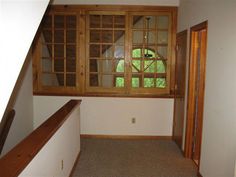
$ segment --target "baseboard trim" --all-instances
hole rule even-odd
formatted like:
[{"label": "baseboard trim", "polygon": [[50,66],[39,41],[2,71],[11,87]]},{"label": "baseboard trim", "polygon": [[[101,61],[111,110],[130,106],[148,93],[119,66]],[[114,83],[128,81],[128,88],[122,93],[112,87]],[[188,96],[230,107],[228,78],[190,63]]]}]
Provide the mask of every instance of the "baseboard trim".
[{"label": "baseboard trim", "polygon": [[130,140],[172,140],[172,136],[153,136],[137,135],[97,135],[85,134],[81,134],[81,138],[102,139],[113,139]]},{"label": "baseboard trim", "polygon": [[199,177],[203,177],[198,170],[197,175]]},{"label": "baseboard trim", "polygon": [[71,170],[69,177],[73,177],[72,176],[78,163],[81,153],[81,150],[78,154],[73,166],[73,168]]}]

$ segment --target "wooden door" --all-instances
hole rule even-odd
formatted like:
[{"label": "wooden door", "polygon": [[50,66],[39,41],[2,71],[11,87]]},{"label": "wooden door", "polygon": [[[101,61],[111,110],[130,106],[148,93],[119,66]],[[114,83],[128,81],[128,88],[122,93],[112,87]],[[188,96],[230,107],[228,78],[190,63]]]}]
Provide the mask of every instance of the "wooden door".
[{"label": "wooden door", "polygon": [[187,38],[187,30],[184,31],[177,34],[176,56],[175,81],[175,89],[174,108],[174,112],[173,131],[173,138],[176,143],[179,147],[181,150],[182,148],[183,135],[184,113],[184,108],[185,102],[184,104],[185,96],[185,84],[186,63],[186,58]]},{"label": "wooden door", "polygon": [[207,32],[207,22],[204,22],[191,28],[191,44],[190,51],[189,76],[188,99],[187,119],[186,128],[185,154],[187,158],[192,158],[199,168],[200,158],[201,143],[202,137],[203,117],[204,99],[205,79],[206,57]]}]

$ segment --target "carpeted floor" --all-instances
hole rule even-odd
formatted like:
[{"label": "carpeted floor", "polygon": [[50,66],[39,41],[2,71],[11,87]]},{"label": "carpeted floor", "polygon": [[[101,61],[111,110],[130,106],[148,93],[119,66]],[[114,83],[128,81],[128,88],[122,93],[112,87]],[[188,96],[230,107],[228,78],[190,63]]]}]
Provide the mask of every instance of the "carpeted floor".
[{"label": "carpeted floor", "polygon": [[78,163],[76,167],[74,172],[73,177],[196,177],[196,168],[192,161],[188,159],[183,158],[182,154],[175,143],[171,141],[167,140],[118,140],[96,139],[81,139],[81,155]]}]

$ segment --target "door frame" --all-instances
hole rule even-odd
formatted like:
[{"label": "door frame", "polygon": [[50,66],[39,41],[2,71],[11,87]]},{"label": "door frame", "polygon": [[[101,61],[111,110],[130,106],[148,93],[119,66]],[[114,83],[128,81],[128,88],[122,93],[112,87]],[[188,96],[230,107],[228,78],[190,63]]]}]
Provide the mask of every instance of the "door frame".
[{"label": "door frame", "polygon": [[206,58],[206,53],[207,35],[207,31],[208,23],[209,22],[205,21],[201,23],[190,28],[190,49],[189,47],[190,53],[189,61],[188,82],[188,90],[187,105],[186,122],[185,141],[184,156],[188,158],[192,158],[193,152],[192,153],[193,146],[192,142],[193,142],[194,121],[195,105],[195,90],[196,72],[197,64],[196,59],[197,61],[196,54],[196,45],[195,41],[196,37],[196,33],[200,31],[205,29],[206,30],[206,34],[204,42],[202,42],[205,43],[204,49],[206,50],[201,51],[200,55],[203,61],[200,64],[200,76],[203,80],[202,91],[201,99],[202,97],[201,103],[202,108],[199,112],[201,116],[199,120],[200,124],[199,130],[200,132],[199,136],[200,140],[199,139],[200,144],[199,148],[199,161],[197,165],[199,169],[200,164],[201,148],[202,133],[203,121],[204,102],[205,82]]},{"label": "door frame", "polygon": [[[176,110],[176,91],[177,87],[176,89],[177,74],[178,70],[177,72],[177,65],[179,61],[177,59],[178,48],[179,48],[177,44],[177,38],[176,40],[176,53],[175,57],[176,55],[175,71],[175,81],[174,98],[174,107],[173,124],[172,133],[173,139],[175,142],[174,135],[175,128],[176,114],[175,116]],[[188,32],[187,28],[186,30],[180,31],[182,32],[177,33],[176,37],[178,38],[180,36],[184,36],[185,34],[186,38],[187,38]],[[187,62],[187,39],[186,40],[186,46],[185,61],[186,63]],[[183,134],[181,142],[181,147],[179,147],[182,152],[183,152],[182,149],[184,133],[183,131]],[[186,73],[185,74],[184,89],[186,89]],[[184,129],[184,116],[183,118],[183,123],[182,121],[183,127]],[[185,72],[186,72],[186,64],[185,62]],[[185,92],[184,94],[184,103],[185,101]],[[175,143],[179,146],[177,143],[177,142]],[[185,109],[184,110],[185,112]]]}]

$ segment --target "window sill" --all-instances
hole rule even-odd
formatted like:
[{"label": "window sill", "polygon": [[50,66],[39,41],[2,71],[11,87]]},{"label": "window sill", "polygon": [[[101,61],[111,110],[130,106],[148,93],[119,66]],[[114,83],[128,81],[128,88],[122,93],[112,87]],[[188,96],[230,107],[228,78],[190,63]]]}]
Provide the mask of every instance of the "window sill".
[{"label": "window sill", "polygon": [[113,97],[130,98],[174,98],[174,94],[120,94],[108,93],[104,94],[98,93],[87,93],[83,94],[73,93],[54,93],[38,92],[34,92],[33,95],[36,96],[71,96],[88,97]]}]

